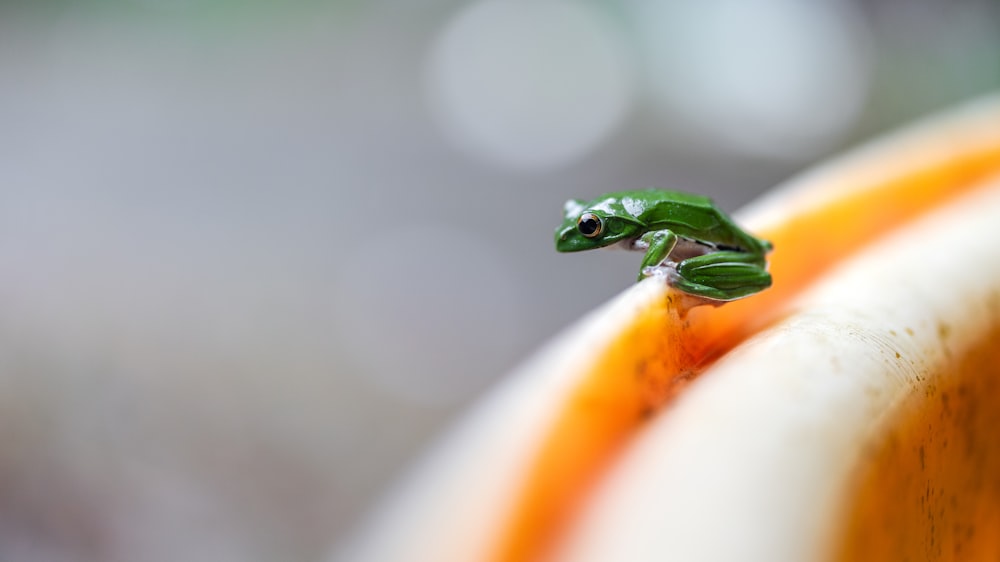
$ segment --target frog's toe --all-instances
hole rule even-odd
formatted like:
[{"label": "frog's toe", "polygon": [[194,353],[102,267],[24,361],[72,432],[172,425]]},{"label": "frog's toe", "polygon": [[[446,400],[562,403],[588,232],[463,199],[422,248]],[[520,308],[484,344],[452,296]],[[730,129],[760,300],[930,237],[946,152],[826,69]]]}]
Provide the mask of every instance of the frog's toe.
[{"label": "frog's toe", "polygon": [[652,266],[645,266],[640,271],[638,279],[640,281],[648,277],[654,277],[661,278],[669,282],[671,282],[677,278],[677,273],[676,264],[671,263]]}]

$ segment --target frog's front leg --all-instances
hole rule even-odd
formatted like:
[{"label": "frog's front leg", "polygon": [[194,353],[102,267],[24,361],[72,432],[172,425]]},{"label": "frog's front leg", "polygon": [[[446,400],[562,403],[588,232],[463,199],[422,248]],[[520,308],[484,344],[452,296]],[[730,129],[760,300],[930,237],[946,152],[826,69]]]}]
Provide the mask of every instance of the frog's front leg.
[{"label": "frog's front leg", "polygon": [[672,232],[668,230],[659,230],[646,233],[639,240],[647,246],[646,253],[642,261],[638,278],[640,281],[645,277],[649,275],[648,269],[654,268],[659,266],[666,260],[678,241],[678,237]]},{"label": "frog's front leg", "polygon": [[763,257],[758,254],[729,251],[721,251],[686,259],[677,266],[677,278],[670,281],[673,286],[690,294],[715,301],[730,301],[751,295],[771,286],[772,282],[771,276],[766,270],[766,263]]}]

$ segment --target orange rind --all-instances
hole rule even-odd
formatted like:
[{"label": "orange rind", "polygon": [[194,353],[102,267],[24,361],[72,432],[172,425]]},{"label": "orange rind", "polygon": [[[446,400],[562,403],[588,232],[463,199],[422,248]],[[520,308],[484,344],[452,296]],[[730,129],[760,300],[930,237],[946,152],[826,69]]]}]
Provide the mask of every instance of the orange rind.
[{"label": "orange rind", "polygon": [[988,440],[996,421],[988,406],[1000,368],[1000,355],[989,346],[1000,330],[1000,184],[1000,97],[991,97],[919,123],[823,165],[771,193],[735,217],[749,231],[774,243],[771,264],[774,287],[752,297],[718,307],[699,307],[682,316],[676,304],[678,296],[657,279],[642,281],[579,321],[522,366],[471,411],[389,498],[368,524],[337,556],[351,561],[708,560],[885,560],[947,552],[991,554],[1000,551],[1000,539],[975,538],[975,532],[1000,520],[993,491],[1000,490],[1000,446]]}]

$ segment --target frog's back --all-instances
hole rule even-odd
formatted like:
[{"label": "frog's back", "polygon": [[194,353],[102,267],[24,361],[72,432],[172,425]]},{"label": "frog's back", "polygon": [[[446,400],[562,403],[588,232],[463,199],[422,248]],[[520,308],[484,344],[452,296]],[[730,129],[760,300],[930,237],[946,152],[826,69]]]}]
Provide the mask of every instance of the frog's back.
[{"label": "frog's back", "polygon": [[679,204],[706,209],[715,209],[715,202],[709,197],[685,192],[655,189],[650,189],[646,190],[640,190],[619,192],[622,197],[628,197],[644,199],[669,200]]},{"label": "frog's back", "polygon": [[586,208],[598,210],[618,216],[629,216],[643,223],[648,224],[662,214],[665,209],[665,205],[669,205],[675,214],[686,212],[705,212],[710,213],[715,210],[713,201],[705,196],[681,192],[651,189],[647,190],[624,191],[608,193],[586,204]]},{"label": "frog's back", "polygon": [[716,206],[713,200],[705,196],[681,192],[660,190],[622,192],[615,194],[622,209],[644,224],[650,229],[668,229],[680,236],[720,245],[748,251],[757,251],[761,249],[759,241],[744,231]]}]

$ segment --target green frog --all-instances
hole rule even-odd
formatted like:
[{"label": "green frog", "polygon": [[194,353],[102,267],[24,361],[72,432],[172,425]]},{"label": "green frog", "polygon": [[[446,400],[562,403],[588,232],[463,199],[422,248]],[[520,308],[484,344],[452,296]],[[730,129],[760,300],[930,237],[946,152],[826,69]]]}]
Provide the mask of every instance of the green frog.
[{"label": "green frog", "polygon": [[616,245],[632,250],[645,251],[638,280],[653,275],[664,275],[670,285],[694,297],[719,303],[747,297],[771,286],[773,280],[767,270],[767,255],[773,248],[770,242],[757,238],[740,228],[708,197],[680,192],[660,190],[611,192],[588,202],[569,200],[565,206],[565,220],[555,233],[556,249],[561,252],[573,252]]}]

